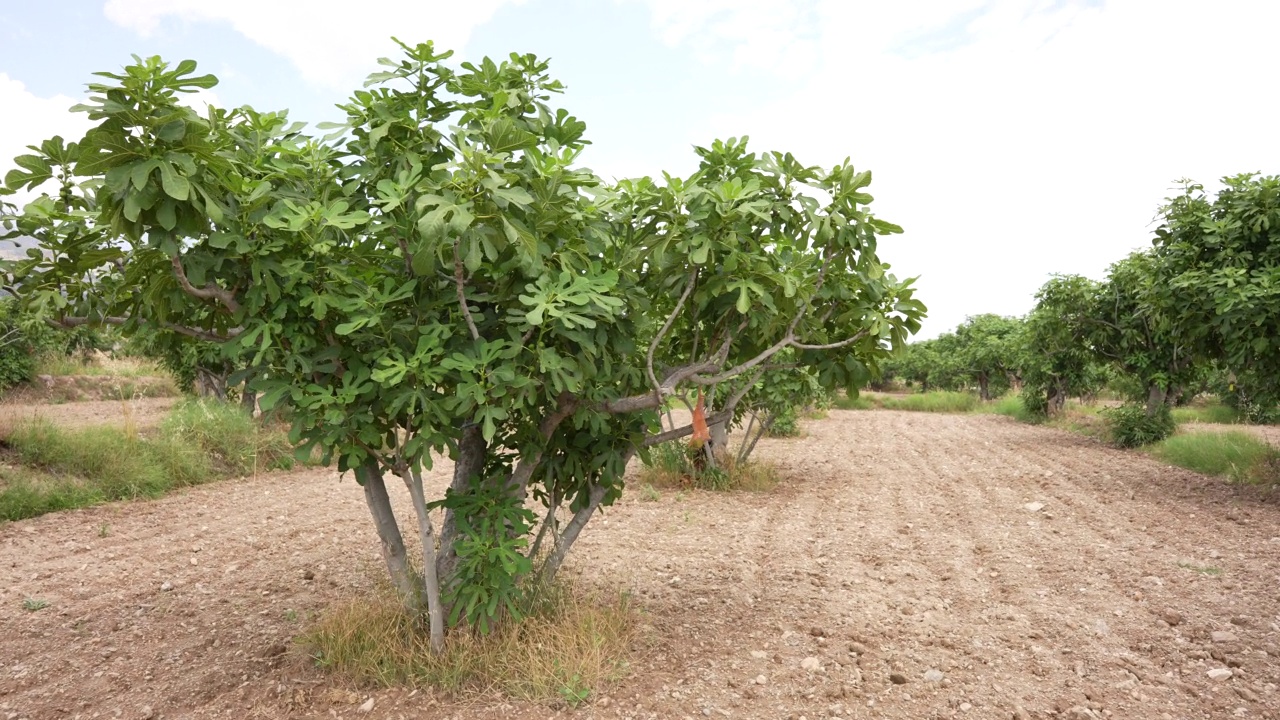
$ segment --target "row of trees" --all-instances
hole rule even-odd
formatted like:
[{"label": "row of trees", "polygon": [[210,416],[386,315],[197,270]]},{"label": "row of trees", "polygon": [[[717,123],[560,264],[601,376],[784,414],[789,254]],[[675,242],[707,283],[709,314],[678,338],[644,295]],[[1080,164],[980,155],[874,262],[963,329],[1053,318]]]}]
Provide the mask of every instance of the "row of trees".
[{"label": "row of trees", "polygon": [[[641,178],[608,185],[576,162],[586,144],[584,123],[548,101],[563,88],[531,54],[452,66],[428,43],[404,48],[342,106],[347,118],[327,136],[309,134],[282,113],[210,107],[203,116],[179,102],[180,95],[216,84],[189,60],[172,67],[155,57],[103,76],[83,108],[96,126],[75,143],[53,138],[17,160],[4,191],[40,191],[38,199],[2,217],[10,233],[37,238],[41,249],[9,269],[9,283],[25,310],[58,325],[113,324],[126,334],[161,333],[213,347],[265,409],[284,408],[300,452],[319,451],[362,486],[393,584],[408,610],[428,615],[432,647],[439,649],[446,622],[487,624],[519,612],[521,592],[551,579],[596,511],[620,497],[627,461],[655,445],[689,436],[692,427],[664,428],[658,413],[674,397],[705,396],[713,429],[776,402],[768,390],[794,377],[796,392],[858,386],[918,327],[925,308],[875,254],[881,238],[901,230],[871,213],[870,173],[846,163],[827,169],[803,165],[788,153],[748,153],[745,137],[698,148],[699,169],[688,177]],[[406,484],[424,556],[411,563],[384,483],[388,475]],[[442,453],[455,461],[452,483],[442,498],[427,497],[421,474]],[[442,527],[432,522],[432,507],[444,508]]]},{"label": "row of trees", "polygon": [[1188,183],[1160,209],[1160,222],[1151,249],[1135,252],[1111,266],[1102,282],[1077,275],[1054,276],[1036,294],[1036,306],[1024,319],[984,315],[970,318],[953,333],[909,346],[887,369],[893,374],[926,387],[952,388],[977,386],[984,399],[991,397],[993,387],[1021,386],[1028,409],[1049,415],[1061,411],[1068,396],[1090,395],[1108,383],[1142,406],[1145,417],[1155,418],[1181,399],[1210,387],[1217,387],[1251,419],[1266,420],[1275,414],[1280,390],[1280,177],[1249,174],[1223,179],[1221,191],[1210,195],[1202,186]]}]

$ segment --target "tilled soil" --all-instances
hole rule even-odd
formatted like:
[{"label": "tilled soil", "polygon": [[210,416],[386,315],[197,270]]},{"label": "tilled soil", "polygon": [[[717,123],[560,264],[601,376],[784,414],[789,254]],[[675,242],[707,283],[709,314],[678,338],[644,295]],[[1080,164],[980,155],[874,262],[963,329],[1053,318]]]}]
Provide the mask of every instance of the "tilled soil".
[{"label": "tilled soil", "polygon": [[[991,416],[836,411],[795,440],[764,441],[757,455],[778,465],[788,481],[770,494],[717,494],[665,490],[650,503],[635,493],[593,521],[569,562],[580,583],[629,587],[643,609],[642,639],[629,676],[577,710],[483,698],[457,704],[418,691],[349,689],[315,669],[290,640],[327,607],[370,589],[378,574],[376,546],[357,486],[328,472],[306,471],[210,485],[153,502],[113,505],[0,526],[0,718],[304,718],[834,718],[1280,718],[1280,516],[1270,498],[1065,433]],[[450,468],[441,462],[430,479],[439,492]],[[50,606],[27,612],[22,601],[37,598]]]}]

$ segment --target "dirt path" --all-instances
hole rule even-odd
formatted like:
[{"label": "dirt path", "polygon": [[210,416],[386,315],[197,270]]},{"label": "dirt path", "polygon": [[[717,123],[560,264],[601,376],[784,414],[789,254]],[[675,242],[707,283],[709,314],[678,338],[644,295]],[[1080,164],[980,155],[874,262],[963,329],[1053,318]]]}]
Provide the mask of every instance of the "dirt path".
[{"label": "dirt path", "polygon": [[157,427],[179,399],[171,397],[86,401],[52,404],[46,402],[30,403],[10,403],[0,404],[0,432],[15,423],[37,419],[44,419],[61,427],[78,428],[96,425],[133,423],[140,430]]},{"label": "dirt path", "polygon": [[[766,442],[759,452],[794,478],[772,494],[751,496],[664,492],[656,503],[631,498],[594,521],[569,562],[583,580],[631,587],[645,609],[645,648],[629,678],[594,705],[571,711],[494,700],[460,706],[401,691],[375,691],[373,712],[356,711],[368,694],[334,687],[287,643],[326,605],[368,590],[377,575],[376,548],[355,483],[312,471],[209,486],[158,501],[66,513],[0,527],[0,718],[154,717],[581,718],[1160,718],[1280,718],[1280,552],[1280,508],[1206,478],[1064,433],[996,417],[837,411],[796,440]],[[33,613],[20,609],[24,598],[46,599],[51,606]],[[431,477],[439,489],[449,468],[444,463]],[[1215,681],[1206,672],[1225,668],[1233,677]]]}]

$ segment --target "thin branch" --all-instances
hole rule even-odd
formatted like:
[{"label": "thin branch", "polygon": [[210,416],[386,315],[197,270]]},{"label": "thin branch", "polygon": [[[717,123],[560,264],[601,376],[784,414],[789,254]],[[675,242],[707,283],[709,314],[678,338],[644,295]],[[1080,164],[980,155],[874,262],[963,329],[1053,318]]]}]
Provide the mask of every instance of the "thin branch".
[{"label": "thin branch", "polygon": [[458,301],[473,340],[480,340],[480,335],[467,303],[464,288],[464,276],[463,267],[460,256],[460,240],[455,240],[453,248],[454,260],[454,279]]},{"label": "thin branch", "polygon": [[238,312],[241,307],[231,292],[225,289],[212,284],[199,288],[192,285],[187,276],[183,267],[180,256],[175,255],[171,261],[176,277],[180,285],[187,294],[200,299],[212,299],[217,301],[232,313]]},{"label": "thin branch", "polygon": [[805,350],[823,350],[840,348],[849,345],[862,339],[868,335],[868,330],[863,330],[853,336],[841,341],[825,344],[808,344],[792,342],[792,346],[798,349]]},{"label": "thin branch", "polygon": [[788,335],[753,358],[729,370],[713,376],[694,376],[689,380],[698,385],[711,385],[731,379],[763,363],[782,350],[794,343],[794,336]]},{"label": "thin branch", "polygon": [[412,265],[413,259],[406,240],[402,237],[398,239],[398,244],[401,250],[407,275],[411,277],[414,275]]},{"label": "thin branch", "polygon": [[210,331],[178,325],[171,323],[160,323],[161,329],[171,331],[189,337],[196,339],[213,342],[224,342],[235,338],[241,334],[245,329],[241,327],[231,328],[227,330],[225,334],[221,334]]},{"label": "thin branch", "polygon": [[662,389],[658,382],[653,366],[655,352],[661,341],[667,334],[682,310],[685,303],[695,287],[698,274],[696,270],[690,273],[686,286],[675,307],[649,346],[646,359],[647,363],[646,367],[649,379],[659,404],[662,402]]},{"label": "thin branch", "polygon": [[[562,422],[578,409],[578,398],[567,392],[562,392],[558,397],[556,410],[544,417],[539,426],[539,432],[544,444],[548,441]],[[517,464],[508,483],[508,488],[514,492],[516,497],[524,498],[528,482],[543,458],[544,448],[538,448],[532,453],[521,458]]]},{"label": "thin branch", "polygon": [[63,328],[74,328],[89,325],[123,325],[128,319],[123,317],[106,316],[101,318],[77,317],[64,317],[57,320],[47,319],[46,323],[54,327]]}]

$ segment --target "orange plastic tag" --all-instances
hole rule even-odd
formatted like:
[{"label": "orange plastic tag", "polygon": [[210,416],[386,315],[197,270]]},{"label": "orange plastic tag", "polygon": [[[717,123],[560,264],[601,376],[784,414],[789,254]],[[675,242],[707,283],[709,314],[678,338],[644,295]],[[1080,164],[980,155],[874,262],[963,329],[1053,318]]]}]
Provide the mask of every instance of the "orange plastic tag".
[{"label": "orange plastic tag", "polygon": [[692,412],[692,421],[693,431],[691,439],[691,444],[696,448],[700,447],[711,439],[709,428],[706,422],[704,407],[704,399],[701,389]]}]

